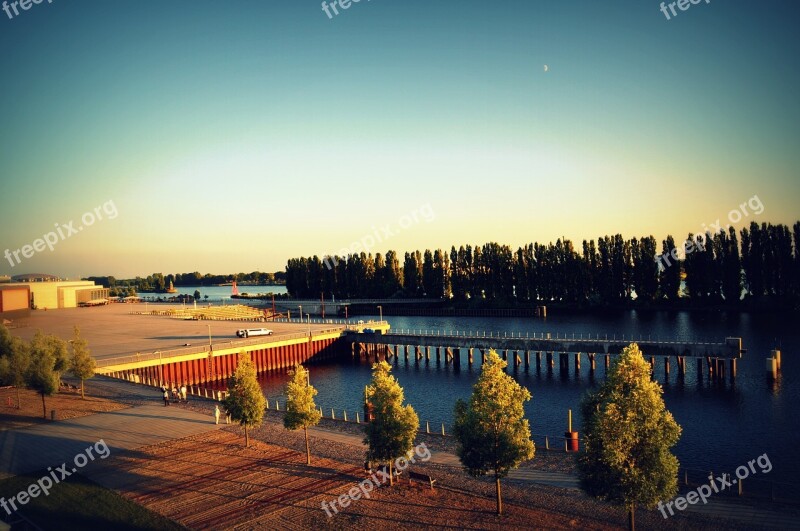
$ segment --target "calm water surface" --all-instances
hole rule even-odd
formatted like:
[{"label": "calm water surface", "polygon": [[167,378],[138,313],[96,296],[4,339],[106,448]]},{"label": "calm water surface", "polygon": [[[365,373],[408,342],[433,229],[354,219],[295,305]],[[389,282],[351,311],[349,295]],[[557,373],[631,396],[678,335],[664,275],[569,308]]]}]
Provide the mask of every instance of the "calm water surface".
[{"label": "calm water surface", "polygon": [[[677,382],[674,359],[670,379],[665,381],[663,366],[657,362],[656,377],[663,385],[666,404],[684,430],[675,451],[684,467],[705,470],[733,472],[735,468],[764,453],[769,455],[774,469],[762,479],[791,482],[800,474],[800,460],[795,454],[800,442],[800,355],[800,320],[797,315],[756,315],[733,313],[644,312],[622,311],[595,315],[552,315],[546,320],[530,318],[465,318],[387,317],[393,328],[433,329],[503,333],[605,334],[629,337],[689,339],[721,341],[727,336],[740,336],[747,351],[739,362],[736,383],[721,385],[697,380],[695,362],[689,363],[684,383]],[[568,408],[573,410],[573,423],[580,432],[579,405],[582,395],[603,381],[605,373],[602,361],[598,362],[594,380],[590,375],[587,360],[583,356],[581,372],[576,375],[570,355],[570,375],[562,379],[557,364],[552,376],[545,370],[538,374],[534,363],[529,371],[508,369],[518,381],[532,392],[532,400],[525,406],[533,434],[561,436],[566,428]],[[434,352],[430,363],[398,360],[393,372],[405,390],[406,401],[415,407],[422,423],[430,421],[432,430],[440,430],[442,421],[449,428],[455,399],[468,397],[480,370],[480,361],[470,370],[463,352],[461,369],[436,364]],[[365,363],[314,365],[311,369],[312,384],[320,391],[316,401],[329,417],[331,407],[337,409],[337,418],[345,408],[351,420],[361,409],[363,390],[370,377],[370,366]],[[782,349],[782,374],[776,382],[769,382],[765,375],[765,360],[776,345]],[[273,401],[281,396],[287,376],[281,372],[262,376],[264,392]],[[535,436],[538,445],[544,437]]]}]

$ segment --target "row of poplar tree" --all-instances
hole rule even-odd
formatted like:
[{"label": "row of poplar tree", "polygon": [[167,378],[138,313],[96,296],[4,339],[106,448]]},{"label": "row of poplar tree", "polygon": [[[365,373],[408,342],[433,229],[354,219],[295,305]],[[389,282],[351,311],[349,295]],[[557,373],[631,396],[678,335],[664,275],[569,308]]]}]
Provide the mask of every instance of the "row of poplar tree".
[{"label": "row of poplar tree", "polygon": [[286,286],[290,295],[299,298],[319,298],[322,294],[339,298],[382,298],[395,296],[444,298],[459,301],[489,301],[502,304],[538,301],[561,301],[575,303],[616,303],[635,299],[643,301],[672,300],[687,296],[692,300],[732,303],[745,299],[791,301],[800,300],[800,221],[792,226],[754,223],[738,232],[733,228],[700,235],[690,234],[680,245],[684,248],[677,253],[675,239],[668,235],[659,246],[654,236],[626,239],[620,234],[583,242],[579,251],[567,238],[546,244],[532,243],[516,249],[493,242],[479,246],[463,245],[457,248],[406,252],[402,258],[393,249],[384,254],[359,253],[341,257],[290,258],[286,267]]},{"label": "row of poplar tree", "polygon": [[[636,344],[630,344],[616,359],[604,384],[595,392],[587,394],[582,403],[584,449],[577,457],[581,485],[587,493],[626,508],[632,529],[637,506],[654,507],[661,500],[673,497],[677,492],[678,459],[669,451],[679,440],[681,429],[664,405],[661,386],[651,378],[651,368]],[[453,432],[457,445],[457,454],[465,471],[473,477],[490,476],[495,481],[497,513],[502,515],[501,479],[536,454],[529,423],[525,417],[524,404],[531,399],[531,393],[506,373],[507,363],[492,349],[487,358],[469,401],[459,400],[455,403]],[[365,391],[364,400],[369,414],[364,427],[367,462],[384,464],[388,470],[389,484],[393,484],[392,464],[412,458],[419,429],[419,418],[412,406],[404,403],[404,390],[390,373],[391,365],[382,361],[373,365],[372,378]],[[255,367],[249,356],[243,353],[228,386],[229,393],[223,403],[232,419],[244,427],[245,445],[249,447],[249,428],[262,424],[267,402],[257,380]],[[284,390],[286,402],[283,420],[285,429],[305,431],[306,463],[312,465],[308,429],[319,423],[323,414],[314,401],[317,391],[310,383],[309,371],[301,365],[296,365]]]},{"label": "row of poplar tree", "polygon": [[5,326],[0,325],[0,385],[12,386],[17,389],[17,409],[21,406],[19,390],[23,387],[34,390],[41,394],[43,417],[47,419],[46,396],[51,396],[59,390],[63,373],[70,373],[81,380],[81,398],[84,398],[84,380],[94,376],[96,367],[95,361],[90,354],[87,341],[81,337],[79,327],[74,327],[73,339],[67,342],[56,336],[37,331],[30,341],[11,335]]}]

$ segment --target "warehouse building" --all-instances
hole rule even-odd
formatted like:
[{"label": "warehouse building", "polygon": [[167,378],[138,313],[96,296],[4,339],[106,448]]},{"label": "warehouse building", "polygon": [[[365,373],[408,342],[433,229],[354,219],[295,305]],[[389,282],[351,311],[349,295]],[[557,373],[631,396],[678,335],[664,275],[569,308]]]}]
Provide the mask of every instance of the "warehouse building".
[{"label": "warehouse building", "polygon": [[[107,303],[109,298],[109,289],[95,284],[93,281],[66,281],[51,275],[35,274],[13,276],[11,283],[0,285],[3,291],[9,291],[9,308],[20,311],[22,290],[26,290],[27,309],[48,309],[73,308],[79,306],[101,304]],[[0,312],[6,311],[0,308]]]}]

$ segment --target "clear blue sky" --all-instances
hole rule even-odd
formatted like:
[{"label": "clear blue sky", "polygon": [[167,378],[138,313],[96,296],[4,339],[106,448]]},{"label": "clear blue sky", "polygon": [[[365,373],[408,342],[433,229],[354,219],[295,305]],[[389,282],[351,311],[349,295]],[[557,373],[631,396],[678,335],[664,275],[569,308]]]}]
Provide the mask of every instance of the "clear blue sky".
[{"label": "clear blue sky", "polygon": [[[47,272],[69,277],[111,274],[121,278],[157,272],[281,271],[288,257],[334,252],[389,224],[395,235],[370,249],[379,252],[497,241],[514,246],[566,236],[574,241],[610,234],[686,237],[758,194],[764,212],[741,220],[790,223],[800,218],[799,4],[791,0],[701,2],[668,21],[655,1],[471,1],[363,0],[329,20],[317,0],[207,1],[46,1],[12,18],[0,11],[2,102],[0,109],[0,252],[17,250],[71,219],[77,228],[83,213],[112,200],[118,216],[98,222],[13,266],[0,256],[0,274]],[[397,228],[426,204],[435,215]]]}]

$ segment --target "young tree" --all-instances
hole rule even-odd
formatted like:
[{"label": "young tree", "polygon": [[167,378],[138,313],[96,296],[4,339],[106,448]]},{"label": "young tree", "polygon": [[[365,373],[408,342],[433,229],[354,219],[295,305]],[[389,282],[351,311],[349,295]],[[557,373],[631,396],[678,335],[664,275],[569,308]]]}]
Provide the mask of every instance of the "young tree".
[{"label": "young tree", "polygon": [[308,434],[308,427],[318,424],[322,416],[314,401],[317,391],[309,382],[309,371],[298,363],[294,370],[290,371],[291,380],[287,383],[285,392],[287,401],[284,417],[284,427],[289,430],[304,429],[305,440],[307,455],[307,464],[311,465],[311,459]]},{"label": "young tree", "polygon": [[0,383],[15,387],[17,396],[17,410],[21,407],[20,389],[26,386],[26,378],[30,362],[30,352],[28,344],[21,339],[11,336],[8,332],[6,328],[0,325]]},{"label": "young tree", "polygon": [[80,337],[80,329],[75,325],[73,339],[71,342],[71,349],[70,370],[72,374],[80,379],[81,383],[81,398],[84,399],[84,380],[91,378],[95,375],[96,364],[95,361],[91,356],[88,347],[88,341]]},{"label": "young tree", "polygon": [[455,419],[454,434],[458,444],[457,453],[465,470],[473,477],[482,476],[490,472],[494,475],[496,486],[497,515],[502,514],[502,505],[500,480],[523,462],[534,457],[535,447],[532,441],[528,420],[524,418],[524,405],[531,397],[530,392],[505,373],[507,363],[500,358],[495,351],[491,350],[482,369],[481,375],[475,385],[469,402],[458,400],[455,407]]},{"label": "young tree", "polygon": [[419,419],[413,408],[409,405],[403,406],[404,394],[396,379],[390,374],[391,366],[384,361],[372,365],[373,372],[371,384],[366,388],[366,400],[372,407],[374,418],[366,424],[364,443],[368,445],[366,456],[368,461],[389,462],[390,485],[393,485],[392,462],[396,459],[407,455],[413,448],[415,437],[419,427]]},{"label": "young tree", "polygon": [[635,511],[637,504],[653,508],[659,500],[673,497],[677,492],[678,459],[669,452],[680,437],[681,429],[665,406],[660,385],[651,379],[651,367],[645,360],[638,346],[634,343],[625,348],[610,370],[608,379],[596,393],[587,395],[582,404],[585,451],[578,457],[578,468],[582,486],[587,493],[627,508],[630,530],[635,529]]},{"label": "young tree", "polygon": [[41,331],[37,331],[30,343],[30,361],[26,377],[27,386],[41,393],[43,412],[43,418],[47,418],[45,397],[54,394],[58,390],[61,374],[68,369],[69,363],[66,341],[52,335],[44,335]]},{"label": "young tree", "polygon": [[257,379],[255,368],[249,356],[245,352],[240,352],[238,364],[233,376],[229,379],[228,388],[229,392],[223,403],[231,418],[245,428],[246,447],[249,447],[249,427],[254,427],[260,425],[263,419],[266,406],[266,401]]}]

